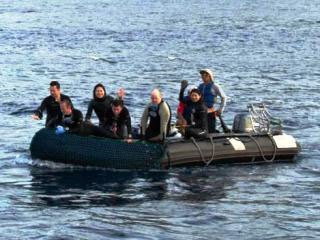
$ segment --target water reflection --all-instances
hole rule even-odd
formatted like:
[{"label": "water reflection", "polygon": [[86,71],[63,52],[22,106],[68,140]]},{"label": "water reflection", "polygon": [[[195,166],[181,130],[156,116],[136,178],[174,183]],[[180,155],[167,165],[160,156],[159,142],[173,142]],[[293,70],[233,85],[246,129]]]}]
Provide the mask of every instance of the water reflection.
[{"label": "water reflection", "polygon": [[219,173],[216,168],[206,169],[197,168],[196,170],[184,169],[175,170],[170,172],[154,171],[145,172],[123,171],[114,171],[99,169],[70,169],[64,168],[58,169],[33,166],[30,171],[32,177],[31,184],[31,189],[33,193],[33,201],[41,205],[54,206],[77,207],[97,205],[113,206],[117,206],[149,201],[157,201],[165,199],[169,200],[189,202],[212,201],[226,197],[226,189],[232,188],[234,182],[229,174]]},{"label": "water reflection", "polygon": [[74,170],[62,169],[47,169],[34,167],[31,169],[32,183],[32,189],[34,193],[34,200],[41,204],[45,204],[49,206],[67,206],[104,205],[108,206],[113,205],[120,205],[134,203],[141,201],[152,200],[158,200],[164,197],[166,190],[166,180],[167,173],[163,172],[144,173],[146,172],[111,171],[98,169],[78,169]]}]

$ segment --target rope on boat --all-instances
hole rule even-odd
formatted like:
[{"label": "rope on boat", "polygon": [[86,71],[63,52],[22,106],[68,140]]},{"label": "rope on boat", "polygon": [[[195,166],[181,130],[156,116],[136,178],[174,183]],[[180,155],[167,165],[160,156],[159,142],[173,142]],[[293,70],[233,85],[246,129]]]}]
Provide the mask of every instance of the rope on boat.
[{"label": "rope on boat", "polygon": [[206,162],[204,158],[203,154],[200,147],[196,141],[194,137],[192,137],[190,138],[198,150],[202,161],[206,164]]},{"label": "rope on boat", "polygon": [[252,135],[248,135],[248,136],[257,146],[260,152],[260,154],[264,161],[269,163],[274,161],[276,156],[277,148],[275,143],[274,140],[270,134],[267,134],[267,135],[271,141],[274,148],[273,154],[271,159],[267,159],[262,149],[260,144],[259,143]]},{"label": "rope on boat", "polygon": [[210,160],[206,161],[201,149],[201,148],[197,142],[196,141],[194,137],[192,137],[190,138],[198,150],[202,161],[203,161],[206,166],[210,165],[213,160],[214,160],[215,150],[215,146],[213,141],[213,137],[211,135],[209,138],[212,145],[212,155]]},{"label": "rope on boat", "polygon": [[206,162],[206,164],[207,166],[211,164],[211,163],[214,159],[215,153],[215,146],[213,141],[213,137],[211,135],[209,138],[212,145],[212,155],[210,160]]},{"label": "rope on boat", "polygon": [[[259,142],[250,134],[246,136],[249,137],[256,145],[260,153],[260,155],[264,161],[270,163],[274,161],[276,157],[277,149],[276,144],[273,138],[270,134],[266,134],[267,137],[271,140],[273,147],[273,153],[271,159],[268,159],[263,151],[261,146]],[[194,137],[192,137],[190,138],[196,147],[199,152],[201,159],[204,163],[207,166],[211,164],[214,159],[215,153],[215,147],[214,143],[213,138],[211,135],[209,138],[212,145],[212,154],[210,160],[206,161],[200,146],[199,145]]]}]

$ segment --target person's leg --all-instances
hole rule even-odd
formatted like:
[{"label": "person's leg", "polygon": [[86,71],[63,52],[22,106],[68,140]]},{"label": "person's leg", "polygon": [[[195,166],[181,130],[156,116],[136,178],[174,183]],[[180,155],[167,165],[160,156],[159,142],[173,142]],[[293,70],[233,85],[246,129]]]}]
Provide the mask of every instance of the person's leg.
[{"label": "person's leg", "polygon": [[85,127],[86,127],[86,131],[84,133],[87,135],[91,135],[99,137],[103,137],[116,139],[118,138],[113,132],[102,127],[99,127],[92,124],[86,124]]},{"label": "person's leg", "polygon": [[140,128],[138,127],[132,127],[132,138],[135,139],[140,139],[141,137]]},{"label": "person's leg", "polygon": [[208,113],[207,117],[208,121],[208,131],[209,133],[213,133],[216,132],[216,118],[213,113]]},{"label": "person's leg", "polygon": [[203,138],[207,137],[207,131],[205,131],[201,129],[192,127],[188,127],[187,129],[186,127],[185,136],[187,138],[192,138],[190,137],[199,138]]},{"label": "person's leg", "polygon": [[152,129],[148,128],[147,127],[145,135],[145,139],[147,140],[151,138],[155,137],[159,135],[159,133],[154,132]]},{"label": "person's leg", "polygon": [[119,127],[121,128],[118,128],[117,133],[117,134],[120,138],[124,139],[128,138],[128,130],[126,125],[125,124]]}]

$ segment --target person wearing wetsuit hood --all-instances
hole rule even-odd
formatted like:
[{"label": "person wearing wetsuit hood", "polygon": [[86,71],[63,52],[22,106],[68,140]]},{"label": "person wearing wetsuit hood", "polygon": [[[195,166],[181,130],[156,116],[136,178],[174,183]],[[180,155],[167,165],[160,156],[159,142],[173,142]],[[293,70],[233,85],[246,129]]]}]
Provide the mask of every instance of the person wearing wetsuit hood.
[{"label": "person wearing wetsuit hood", "polygon": [[197,138],[205,138],[208,132],[207,115],[207,108],[203,101],[201,93],[198,88],[192,88],[189,94],[189,98],[184,97],[184,92],[187,86],[186,81],[182,82],[179,97],[179,101],[181,101],[184,105],[183,117],[187,123],[187,125],[185,128],[185,137],[188,138],[192,137]]},{"label": "person wearing wetsuit hood", "polygon": [[60,107],[60,102],[66,100],[70,101],[70,102],[72,106],[72,103],[69,97],[61,93],[60,84],[56,81],[52,81],[50,84],[50,89],[49,87],[50,92],[50,96],[46,97],[42,102],[40,106],[37,109],[32,116],[33,120],[38,120],[42,119],[43,115],[43,112],[47,111],[46,112],[47,114],[45,126],[48,127],[53,127],[53,126],[49,124],[52,123],[54,119],[59,119],[62,115],[62,113]]},{"label": "person wearing wetsuit hood", "polygon": [[144,111],[141,120],[141,132],[142,138],[151,141],[162,141],[168,136],[170,132],[171,112],[170,108],[167,102],[164,101],[159,90],[158,89],[154,89],[151,94],[151,102],[147,106]]},{"label": "person wearing wetsuit hood", "polygon": [[[217,132],[216,131],[216,116],[220,116],[223,112],[226,105],[226,98],[227,98],[224,92],[220,86],[216,83],[214,81],[214,77],[213,72],[209,69],[201,69],[200,72],[203,83],[201,83],[198,87],[203,97],[205,103],[208,109],[208,115],[207,113],[208,123],[208,127],[209,133]],[[221,100],[220,105],[218,109],[216,110],[214,106],[217,101],[218,96]]]},{"label": "person wearing wetsuit hood", "polygon": [[[93,98],[90,102],[88,106],[87,112],[85,117],[85,121],[90,121],[92,114],[93,110],[95,112],[99,120],[99,126],[103,126],[104,119],[105,115],[107,109],[111,107],[111,102],[115,99],[111,96],[106,94],[106,92],[105,88],[103,84],[99,83],[94,87],[93,92]],[[124,97],[124,91],[125,90],[121,89],[118,92],[118,98],[121,99]]]}]

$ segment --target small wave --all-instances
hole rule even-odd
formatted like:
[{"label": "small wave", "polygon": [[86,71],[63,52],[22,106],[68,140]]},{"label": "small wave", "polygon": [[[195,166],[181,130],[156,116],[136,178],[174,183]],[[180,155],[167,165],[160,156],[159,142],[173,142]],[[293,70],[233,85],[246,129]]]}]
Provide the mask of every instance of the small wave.
[{"label": "small wave", "polygon": [[18,116],[29,115],[33,114],[35,109],[27,108],[23,107],[23,108],[18,109],[8,114],[15,116]]},{"label": "small wave", "polygon": [[186,62],[191,62],[190,60],[180,57],[173,55],[158,55],[157,57],[161,58],[165,58],[169,60],[170,61],[177,61],[175,60]]},{"label": "small wave", "polygon": [[108,62],[106,63],[114,64],[118,63],[118,62],[114,60],[101,57],[93,55],[92,55],[90,56],[89,57],[89,58],[95,61],[99,61]]},{"label": "small wave", "polygon": [[21,13],[34,13],[39,12],[37,10],[33,9],[24,9],[19,12]]}]

